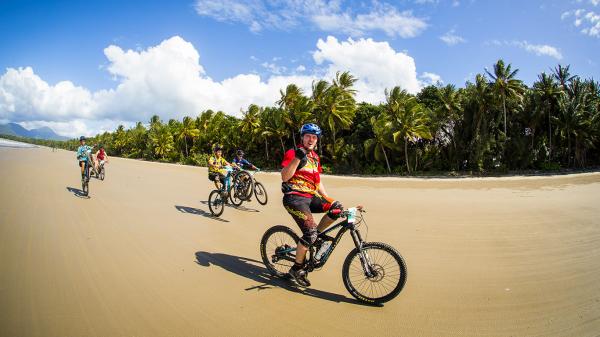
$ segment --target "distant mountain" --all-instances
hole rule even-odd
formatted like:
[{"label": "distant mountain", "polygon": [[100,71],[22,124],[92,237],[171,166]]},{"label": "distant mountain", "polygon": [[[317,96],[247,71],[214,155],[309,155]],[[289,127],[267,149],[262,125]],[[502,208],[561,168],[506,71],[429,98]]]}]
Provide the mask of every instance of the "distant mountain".
[{"label": "distant mountain", "polygon": [[67,140],[71,138],[62,136],[55,133],[51,128],[47,127],[43,127],[29,130],[15,123],[9,123],[7,124],[0,124],[0,134],[4,134],[24,137],[41,139],[54,140]]}]

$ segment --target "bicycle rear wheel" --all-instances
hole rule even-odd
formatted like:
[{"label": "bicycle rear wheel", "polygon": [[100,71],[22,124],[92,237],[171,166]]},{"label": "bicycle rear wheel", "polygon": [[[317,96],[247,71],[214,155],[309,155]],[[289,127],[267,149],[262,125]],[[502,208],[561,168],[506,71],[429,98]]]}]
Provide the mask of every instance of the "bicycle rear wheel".
[{"label": "bicycle rear wheel", "polygon": [[221,194],[222,192],[219,190],[214,190],[210,193],[209,197],[208,204],[210,210],[213,215],[218,217],[219,216],[223,213],[226,199],[223,198]]},{"label": "bicycle rear wheel", "polygon": [[[352,296],[361,301],[371,303],[383,303],[389,301],[397,296],[403,288],[406,282],[407,274],[406,263],[400,254],[392,247],[383,243],[364,243],[362,250],[362,255],[356,248],[350,252],[345,261],[343,266],[342,273],[343,283]],[[372,273],[369,276],[365,271],[365,265],[369,265]]]},{"label": "bicycle rear wheel", "polygon": [[105,177],[105,171],[104,167],[101,167],[100,169],[99,176],[100,180],[102,180],[103,181]]},{"label": "bicycle rear wheel", "polygon": [[268,200],[268,198],[267,193],[265,188],[260,182],[256,182],[254,188],[254,193],[257,201],[262,205],[266,205]]},{"label": "bicycle rear wheel", "polygon": [[236,192],[241,199],[245,201],[249,199],[254,191],[253,181],[252,177],[247,171],[241,171],[236,174],[234,184]]},{"label": "bicycle rear wheel", "polygon": [[299,238],[291,229],[285,226],[278,225],[270,228],[266,231],[261,240],[260,249],[261,255],[263,262],[269,271],[274,275],[279,277],[283,277],[287,275],[290,268],[294,265],[296,254],[296,249]]}]

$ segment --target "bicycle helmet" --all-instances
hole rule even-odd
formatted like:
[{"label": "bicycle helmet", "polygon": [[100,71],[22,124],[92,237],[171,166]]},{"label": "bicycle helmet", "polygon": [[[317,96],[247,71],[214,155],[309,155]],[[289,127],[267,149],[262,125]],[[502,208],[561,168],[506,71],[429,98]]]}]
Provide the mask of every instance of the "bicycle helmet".
[{"label": "bicycle helmet", "polygon": [[308,123],[303,125],[300,130],[300,135],[302,136],[305,134],[312,134],[316,135],[320,137],[322,132],[321,133],[321,128],[317,125],[312,123]]},{"label": "bicycle helmet", "polygon": [[213,151],[214,152],[218,152],[216,151],[222,150],[222,146],[218,144],[214,146]]},{"label": "bicycle helmet", "polygon": [[236,151],[236,155],[240,156],[244,156],[245,154],[243,150],[240,149]]},{"label": "bicycle helmet", "polygon": [[85,141],[86,139],[86,137],[85,136],[81,136],[79,139],[79,141]]}]

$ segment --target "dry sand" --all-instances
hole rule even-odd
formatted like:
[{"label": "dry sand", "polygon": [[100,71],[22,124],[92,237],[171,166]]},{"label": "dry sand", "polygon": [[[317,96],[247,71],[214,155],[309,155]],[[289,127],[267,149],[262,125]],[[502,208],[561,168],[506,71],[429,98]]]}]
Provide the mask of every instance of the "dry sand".
[{"label": "dry sand", "polygon": [[380,308],[361,305],[352,299],[341,282],[341,265],[352,244],[349,237],[343,239],[325,269],[310,275],[313,287],[303,292],[290,288],[289,283],[270,278],[260,261],[259,240],[266,229],[275,224],[294,225],[282,206],[278,174],[259,173],[256,177],[266,185],[271,200],[263,207],[254,201],[239,209],[228,207],[220,219],[211,218],[205,201],[211,188],[205,169],[113,158],[107,168],[106,181],[91,180],[91,199],[80,198],[72,191],[81,187],[74,153],[40,148],[0,148],[0,156],[0,336],[472,336],[600,336],[600,174],[532,178],[470,179],[447,180],[323,178],[328,190],[348,206],[362,201],[368,211],[368,240],[386,242],[397,248],[408,263],[408,282],[399,297]]}]

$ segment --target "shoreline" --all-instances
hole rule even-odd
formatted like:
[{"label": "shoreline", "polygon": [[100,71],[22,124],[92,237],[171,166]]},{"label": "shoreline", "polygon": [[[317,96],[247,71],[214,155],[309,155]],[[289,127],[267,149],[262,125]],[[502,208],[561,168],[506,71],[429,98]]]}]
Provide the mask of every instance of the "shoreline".
[{"label": "shoreline", "polygon": [[[525,170],[521,172],[517,171],[509,172],[505,174],[493,173],[481,175],[476,174],[458,173],[452,174],[452,170],[445,175],[441,174],[407,176],[391,175],[342,174],[327,174],[323,173],[322,176],[348,180],[349,179],[369,180],[378,181],[450,181],[473,180],[485,180],[489,181],[506,180],[524,180],[546,178],[552,179],[570,177],[576,176],[581,177],[592,176],[600,174],[600,167],[593,167],[581,169],[564,169],[553,171]],[[10,144],[4,146],[0,144],[0,148],[51,148],[46,146],[20,142],[2,138],[0,138],[0,143],[5,142]],[[114,156],[109,156],[116,158],[135,161],[145,163],[151,163],[186,167],[207,169],[207,166],[198,166],[179,163],[164,162]],[[272,174],[278,174],[280,171],[268,170],[261,170],[261,173]],[[55,148],[58,150],[75,152],[61,148]],[[20,146],[17,144],[23,144],[28,146]],[[11,146],[11,143],[16,145]]]}]

